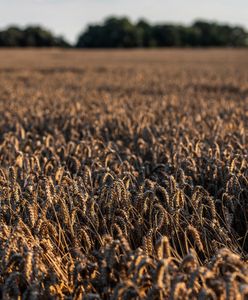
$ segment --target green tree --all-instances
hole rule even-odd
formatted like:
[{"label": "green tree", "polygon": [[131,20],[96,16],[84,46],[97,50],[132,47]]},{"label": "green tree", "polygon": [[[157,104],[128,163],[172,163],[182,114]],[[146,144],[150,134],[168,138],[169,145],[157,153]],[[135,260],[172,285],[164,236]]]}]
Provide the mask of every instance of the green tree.
[{"label": "green tree", "polygon": [[224,25],[213,22],[207,22],[202,20],[198,20],[190,26],[175,25],[169,24],[163,24],[151,25],[143,19],[134,24],[131,23],[128,18],[122,18],[110,17],[104,21],[104,23],[99,25],[95,24],[88,27],[87,30],[80,35],[77,43],[77,47],[102,47],[109,48],[142,47],[189,47],[209,47],[214,46],[220,47],[227,46],[242,47],[248,45],[248,34],[242,27],[232,27],[228,25]]},{"label": "green tree", "polygon": [[5,30],[0,32],[0,46],[5,47],[69,47],[69,45],[62,37],[58,37],[54,36],[51,32],[42,28],[38,26],[31,26],[24,29],[21,29],[17,27],[10,27]]},{"label": "green tree", "polygon": [[12,26],[14,27],[9,27],[9,28],[5,30],[0,32],[0,46],[11,47],[20,46],[21,42],[23,38],[23,32],[17,27]]},{"label": "green tree", "polygon": [[157,45],[160,47],[164,47],[181,46],[181,38],[180,34],[179,27],[175,25],[157,25],[153,27],[153,35]]},{"label": "green tree", "polygon": [[87,30],[80,35],[77,43],[77,47],[95,47],[116,48],[123,48],[135,47],[139,46],[139,32],[135,26],[130,22],[128,18],[119,18],[111,17],[106,19],[103,25],[92,25],[87,28]]},{"label": "green tree", "polygon": [[140,20],[136,25],[137,34],[138,38],[138,45],[141,47],[155,47],[157,44],[155,38],[154,40],[153,32],[153,28],[149,23],[144,20]]}]

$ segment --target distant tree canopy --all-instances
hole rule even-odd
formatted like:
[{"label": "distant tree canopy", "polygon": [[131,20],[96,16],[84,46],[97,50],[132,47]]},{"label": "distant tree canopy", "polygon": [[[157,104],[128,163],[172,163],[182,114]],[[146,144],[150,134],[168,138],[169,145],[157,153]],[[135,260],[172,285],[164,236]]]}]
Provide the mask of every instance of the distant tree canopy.
[{"label": "distant tree canopy", "polygon": [[0,31],[0,47],[67,47],[70,45],[61,37],[56,37],[49,31],[42,28],[38,26],[32,26],[22,29],[13,26],[6,29],[7,30]]},{"label": "distant tree canopy", "polygon": [[134,24],[126,17],[122,18],[110,17],[105,20],[103,24],[89,25],[85,32],[80,35],[77,42],[76,47],[83,48],[119,48],[142,47],[206,47],[217,46],[244,47],[248,46],[248,34],[242,27],[218,24],[214,22],[197,21],[190,26],[177,25],[171,24],[163,24],[151,25],[144,20],[140,20],[138,23]]},{"label": "distant tree canopy", "polygon": [[[109,17],[101,24],[91,24],[79,37],[75,47],[82,48],[124,48],[147,47],[248,47],[248,34],[246,30],[241,27],[215,23],[216,22],[197,21],[190,26],[177,25],[173,24],[160,24],[150,25],[146,20],[141,20],[136,23],[132,23],[127,17],[118,18],[114,17]],[[30,26],[23,29],[13,26],[1,31],[0,32],[0,47],[72,47],[63,37],[58,37],[54,35],[49,31],[39,26]]]}]

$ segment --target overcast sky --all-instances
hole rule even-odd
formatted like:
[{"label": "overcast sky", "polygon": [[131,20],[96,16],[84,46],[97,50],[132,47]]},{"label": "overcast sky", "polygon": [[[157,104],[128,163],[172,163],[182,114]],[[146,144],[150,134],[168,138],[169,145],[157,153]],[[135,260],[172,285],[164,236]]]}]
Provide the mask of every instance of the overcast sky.
[{"label": "overcast sky", "polygon": [[188,24],[194,20],[200,18],[241,25],[248,28],[248,0],[209,0],[207,1],[201,0],[107,0],[0,0],[0,29],[12,24],[21,25],[37,24],[43,25],[57,34],[61,34],[71,42],[75,41],[79,33],[85,28],[87,24],[94,22],[99,22],[109,15],[128,16],[134,21],[142,17],[152,22],[177,22]]}]

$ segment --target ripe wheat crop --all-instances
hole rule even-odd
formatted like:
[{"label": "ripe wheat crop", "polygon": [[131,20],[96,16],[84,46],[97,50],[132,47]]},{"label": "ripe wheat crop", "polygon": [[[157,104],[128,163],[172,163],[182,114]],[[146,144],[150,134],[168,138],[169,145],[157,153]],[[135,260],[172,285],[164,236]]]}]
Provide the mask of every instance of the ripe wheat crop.
[{"label": "ripe wheat crop", "polygon": [[248,299],[248,76],[248,54],[246,50],[191,50],[83,52],[77,51],[0,51],[0,285],[0,299],[148,299],[230,299]]}]

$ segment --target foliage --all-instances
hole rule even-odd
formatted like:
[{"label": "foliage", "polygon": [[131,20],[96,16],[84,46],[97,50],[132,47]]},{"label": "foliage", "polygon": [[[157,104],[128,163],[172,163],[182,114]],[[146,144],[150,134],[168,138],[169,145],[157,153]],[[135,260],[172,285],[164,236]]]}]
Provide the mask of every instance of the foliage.
[{"label": "foliage", "polygon": [[0,31],[0,47],[68,47],[69,45],[62,37],[58,37],[54,36],[51,32],[37,26],[31,26],[24,29],[21,29],[17,27],[10,27],[3,31]]},{"label": "foliage", "polygon": [[[225,25],[198,20],[190,26],[186,26],[173,24],[158,24],[152,25],[144,20],[140,20],[136,23],[132,23],[127,17],[109,17],[101,24],[92,24],[82,33],[79,36],[75,47],[82,48],[116,48],[157,47],[244,47],[248,46],[248,33],[242,27]],[[58,37],[54,35],[49,31],[39,26],[32,26],[22,29],[16,26],[12,26],[4,30],[0,31],[0,47],[70,47],[71,45],[62,37]]]},{"label": "foliage", "polygon": [[77,42],[77,47],[95,48],[100,47],[106,48],[153,47],[183,47],[188,46],[193,47],[197,46],[199,47],[220,46],[243,47],[248,45],[248,34],[243,28],[235,26],[224,25],[202,21],[197,21],[190,26],[186,26],[169,24],[165,24],[151,25],[145,21],[141,20],[135,24],[131,23],[127,18],[118,18],[112,17],[105,20],[103,24],[90,25],[85,32],[80,35]]}]

